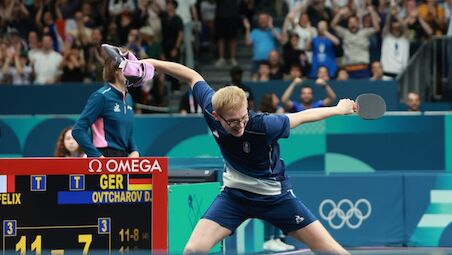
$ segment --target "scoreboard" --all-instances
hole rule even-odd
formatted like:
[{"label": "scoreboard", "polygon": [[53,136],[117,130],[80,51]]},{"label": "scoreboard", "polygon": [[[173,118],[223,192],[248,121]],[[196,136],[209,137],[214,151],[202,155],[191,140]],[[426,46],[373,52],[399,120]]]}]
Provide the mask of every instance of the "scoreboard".
[{"label": "scoreboard", "polygon": [[127,253],[131,251],[149,251],[161,253],[167,253],[167,173],[168,162],[167,158],[84,158],[25,158],[23,159],[0,159],[0,247],[3,254],[63,254],[71,252],[78,254],[86,254],[97,251],[104,253]]}]

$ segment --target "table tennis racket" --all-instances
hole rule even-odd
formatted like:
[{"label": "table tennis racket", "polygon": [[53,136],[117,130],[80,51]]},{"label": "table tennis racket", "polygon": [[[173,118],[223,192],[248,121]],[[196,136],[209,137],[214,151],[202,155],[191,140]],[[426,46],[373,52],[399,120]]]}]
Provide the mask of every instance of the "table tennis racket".
[{"label": "table tennis racket", "polygon": [[386,110],[386,104],[383,98],[379,95],[370,93],[365,93],[367,94],[362,94],[357,97],[355,102],[356,102],[357,107],[356,111],[358,115],[362,118],[366,120],[373,120],[381,118],[384,114]]}]

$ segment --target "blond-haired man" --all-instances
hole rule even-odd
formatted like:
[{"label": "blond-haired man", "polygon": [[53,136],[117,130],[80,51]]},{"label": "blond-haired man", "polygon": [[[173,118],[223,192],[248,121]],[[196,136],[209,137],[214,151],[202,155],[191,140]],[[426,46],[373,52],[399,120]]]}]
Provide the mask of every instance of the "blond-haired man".
[{"label": "blond-haired man", "polygon": [[329,234],[322,225],[294,194],[285,172],[285,168],[280,156],[279,139],[288,137],[291,129],[305,123],[321,120],[332,116],[348,114],[354,112],[355,104],[351,99],[343,99],[334,107],[317,108],[290,114],[260,114],[247,110],[247,99],[244,91],[236,86],[225,87],[215,92],[196,71],[176,63],[151,59],[140,60],[149,63],[155,67],[156,71],[170,75],[189,84],[193,90],[193,94],[202,108],[204,116],[211,131],[222,152],[225,164],[224,181],[224,188],[196,226],[185,248],[185,253],[206,253],[216,244],[228,236],[244,221],[249,218],[259,218],[267,221],[282,229],[286,233],[303,242],[315,252],[342,254],[348,254]]}]

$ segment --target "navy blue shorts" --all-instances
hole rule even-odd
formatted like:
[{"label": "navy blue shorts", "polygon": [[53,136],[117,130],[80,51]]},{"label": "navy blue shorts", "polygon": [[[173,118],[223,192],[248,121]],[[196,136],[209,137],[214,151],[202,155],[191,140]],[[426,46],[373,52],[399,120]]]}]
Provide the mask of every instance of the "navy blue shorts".
[{"label": "navy blue shorts", "polygon": [[216,198],[202,218],[211,220],[228,229],[234,232],[237,227],[243,222],[249,218],[255,218],[264,220],[278,227],[286,234],[302,228],[317,220],[316,218],[302,202],[295,196],[291,190],[288,191],[283,194],[274,196],[261,195],[245,191],[226,187]]}]

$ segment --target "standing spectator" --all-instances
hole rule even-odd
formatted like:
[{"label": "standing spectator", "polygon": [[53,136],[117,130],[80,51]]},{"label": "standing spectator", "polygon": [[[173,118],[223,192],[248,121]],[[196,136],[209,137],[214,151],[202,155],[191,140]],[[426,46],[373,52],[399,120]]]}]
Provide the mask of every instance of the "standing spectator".
[{"label": "standing spectator", "polygon": [[320,66],[326,66],[328,69],[330,77],[334,77],[337,71],[336,58],[334,46],[341,44],[338,38],[328,31],[328,25],[326,21],[320,21],[318,24],[319,35],[313,39],[308,48],[312,48],[312,65],[310,74],[310,78],[314,78]]},{"label": "standing spectator", "polygon": [[30,19],[30,14],[25,5],[21,1],[13,0],[4,0],[2,4],[0,4],[0,15],[8,25],[8,27],[16,29],[19,33],[20,37],[25,38],[32,27],[32,23]]},{"label": "standing spectator", "polygon": [[[166,12],[161,12],[162,24],[162,46],[165,59],[171,61],[175,62],[179,62],[180,58],[180,48],[182,44],[183,38],[183,24],[181,19],[175,12],[177,6],[177,2],[172,0],[168,0],[166,6]],[[175,79],[170,78],[173,91],[177,91],[181,88],[179,82]]]},{"label": "standing spectator", "polygon": [[301,50],[297,49],[297,46],[299,41],[299,37],[298,35],[294,33],[290,33],[288,42],[284,45],[283,50],[283,56],[285,67],[285,73],[289,73],[291,68],[295,65],[299,67],[302,71],[302,73],[308,74],[310,69],[310,65],[308,59],[308,57],[304,50]]},{"label": "standing spectator", "polygon": [[195,4],[196,4],[196,0],[183,0],[178,2],[178,6],[176,10],[176,14],[182,19],[183,25],[183,32],[184,36],[183,40],[184,44],[185,62],[185,66],[193,68],[195,64],[192,41],[193,37],[193,30],[195,27],[198,31],[200,26],[198,14]]},{"label": "standing spectator", "polygon": [[88,45],[92,34],[92,30],[85,25],[84,15],[79,11],[77,11],[74,15],[75,24],[75,28],[68,31],[67,32],[66,34],[73,36],[78,42],[79,44],[84,46]]},{"label": "standing spectator", "polygon": [[108,4],[109,13],[113,16],[117,16],[126,13],[134,13],[137,7],[134,0],[109,0],[109,6]]},{"label": "standing spectator", "polygon": [[44,35],[42,39],[42,49],[31,56],[31,62],[35,72],[36,78],[34,82],[41,85],[53,83],[58,81],[60,73],[58,68],[62,60],[62,56],[57,52],[52,49],[53,41],[51,35]]},{"label": "standing spectator", "polygon": [[261,13],[258,17],[258,28],[253,29],[250,34],[251,25],[248,20],[244,19],[244,24],[246,31],[246,43],[249,45],[253,45],[253,66],[252,71],[254,74],[257,70],[259,63],[264,60],[267,60],[269,54],[272,50],[276,50],[276,39],[280,42],[282,41],[282,37],[279,30],[273,26],[273,21],[269,14],[265,13]]},{"label": "standing spectator", "polygon": [[270,74],[269,79],[272,80],[282,80],[283,78],[283,73],[284,75],[281,58],[279,51],[274,50],[272,51],[271,51],[269,55],[268,60],[270,67]]},{"label": "standing spectator", "polygon": [[241,67],[239,66],[232,66],[230,70],[230,77],[231,81],[230,85],[236,86],[240,88],[245,92],[248,102],[248,106],[250,110],[254,110],[255,109],[255,105],[254,96],[251,89],[242,82],[243,75],[243,71]]},{"label": "standing spectator", "polygon": [[237,43],[237,35],[241,24],[239,10],[239,0],[217,0],[216,10],[215,15],[215,27],[219,57],[215,64],[217,66],[221,66],[225,64],[225,45],[227,41],[229,43],[230,57],[230,62],[232,66],[236,66],[238,64],[236,59]]},{"label": "standing spectator", "polygon": [[302,79],[296,77],[292,82],[286,90],[282,96],[281,100],[287,112],[299,112],[308,109],[321,107],[326,106],[330,106],[336,99],[336,94],[325,80],[321,79],[317,79],[316,82],[317,85],[325,88],[327,96],[322,100],[317,101],[313,101],[314,96],[313,95],[313,91],[311,87],[307,86],[303,86],[300,91],[300,102],[294,102],[290,99],[294,89],[297,85],[302,84]]},{"label": "standing spectator", "polygon": [[200,6],[200,11],[202,16],[203,30],[203,34],[207,34],[207,36],[204,36],[204,39],[208,39],[208,43],[212,46],[214,42],[215,28],[215,21],[216,5],[216,1],[214,0],[202,0]]},{"label": "standing spectator", "polygon": [[369,69],[369,64],[370,60],[369,53],[369,37],[379,30],[379,18],[373,6],[369,5],[367,10],[371,13],[373,28],[368,28],[360,29],[360,23],[357,16],[352,16],[348,18],[348,29],[345,29],[338,25],[339,21],[341,20],[342,16],[349,12],[348,8],[342,8],[334,18],[331,24],[338,36],[342,38],[343,42],[344,55],[344,59],[343,63],[351,78],[366,78],[370,76]]},{"label": "standing spectator", "polygon": [[86,156],[83,152],[75,139],[73,138],[72,133],[72,127],[67,127],[63,129],[58,137],[56,144],[54,157],[59,157],[87,157]]},{"label": "standing spectator", "polygon": [[[297,49],[302,50],[307,50],[308,44],[311,42],[312,38],[313,38],[317,36],[317,29],[314,27],[312,27],[310,22],[309,17],[306,13],[302,13],[299,18],[299,19],[298,23],[295,22],[295,18],[291,15],[287,15],[287,19],[289,20],[291,24],[291,28],[287,29],[288,30],[292,33],[297,34],[299,38]],[[287,23],[285,23],[285,26],[287,26]],[[286,31],[286,29],[283,29],[283,31]]]},{"label": "standing spectator", "polygon": [[406,34],[406,30],[403,24],[396,15],[397,11],[396,6],[391,6],[391,13],[387,17],[385,26],[383,31],[383,35],[382,52],[381,61],[385,74],[389,76],[394,78],[404,70],[408,63],[410,46],[408,38]]},{"label": "standing spectator", "polygon": [[133,54],[137,56],[141,56],[144,55],[144,49],[142,46],[142,41],[140,33],[138,29],[131,29],[129,32],[128,36],[127,43],[125,46],[125,48],[126,48],[132,52],[133,52]]},{"label": "standing spectator", "polygon": [[407,28],[409,37],[410,45],[410,56],[413,56],[414,54],[424,41],[432,36],[433,31],[429,24],[425,22],[423,18],[419,16],[419,12],[416,6],[416,0],[408,0],[405,6],[407,14],[403,21]]},{"label": "standing spectator", "polygon": [[160,15],[161,11],[166,9],[166,0],[138,0],[141,18],[141,23],[145,26],[149,26],[153,29],[154,33],[154,38],[156,42],[161,42],[162,32],[162,27]]},{"label": "standing spectator", "polygon": [[419,112],[421,103],[419,95],[415,92],[409,92],[407,95],[406,104],[408,108],[408,111],[415,112]]},{"label": "standing spectator", "polygon": [[85,73],[85,62],[83,54],[79,45],[74,44],[71,49],[64,52],[64,56],[59,68],[62,70],[61,82],[83,82]]},{"label": "standing spectator", "polygon": [[419,9],[419,16],[427,22],[432,29],[434,35],[438,35],[439,36],[444,35],[446,23],[444,8],[436,1],[438,0],[423,0],[423,3],[419,6],[418,11]]},{"label": "standing spectator", "polygon": [[312,26],[316,27],[318,23],[322,20],[324,20],[328,22],[330,22],[333,16],[332,11],[330,8],[325,5],[325,0],[307,0],[308,5],[306,11],[312,24]]},{"label": "standing spectator", "polygon": [[388,76],[384,75],[384,73],[382,65],[380,61],[373,61],[371,65],[372,77],[369,79],[373,81],[380,80],[392,80],[392,78]]}]

